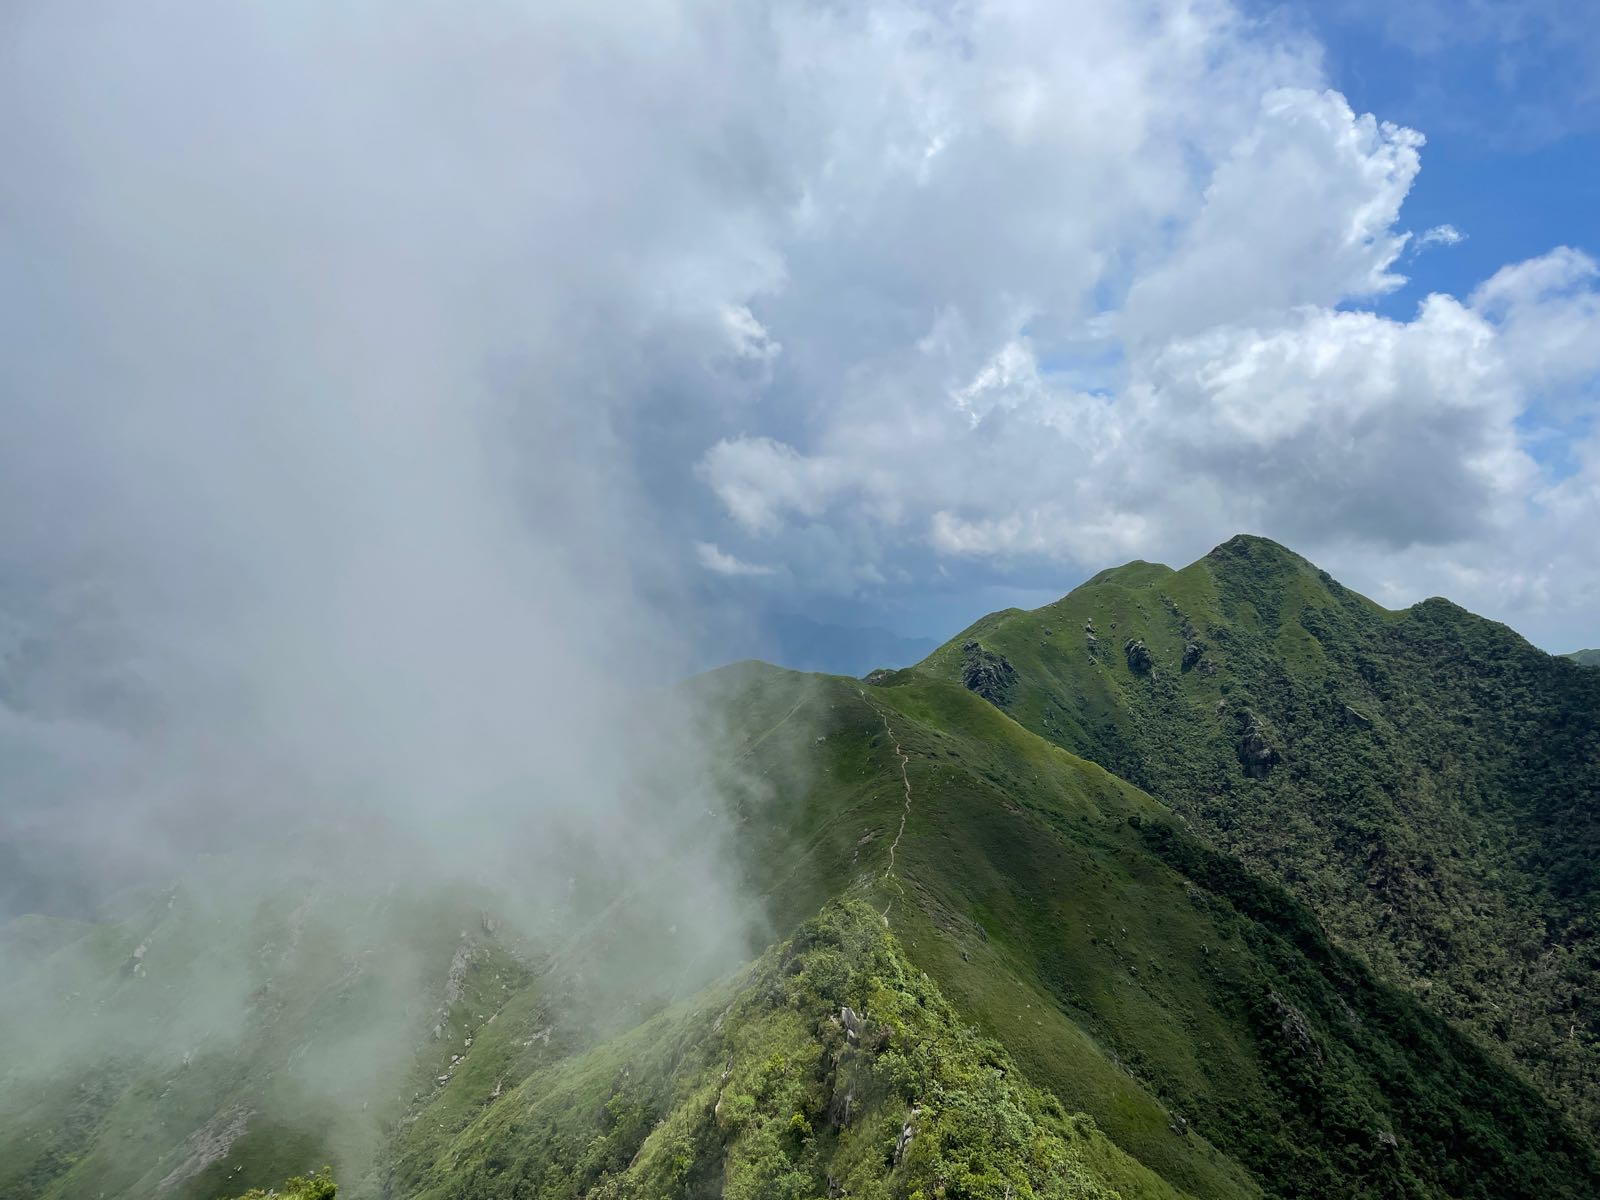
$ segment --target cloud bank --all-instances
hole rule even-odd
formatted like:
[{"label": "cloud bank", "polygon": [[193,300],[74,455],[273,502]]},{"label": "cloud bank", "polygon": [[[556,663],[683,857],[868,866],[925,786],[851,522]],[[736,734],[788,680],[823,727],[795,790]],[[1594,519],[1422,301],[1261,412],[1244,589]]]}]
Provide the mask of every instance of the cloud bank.
[{"label": "cloud bank", "polygon": [[1403,202],[1426,161],[1425,134],[1352,109],[1325,77],[1314,41],[1220,2],[561,6],[213,5],[173,1],[135,12],[75,3],[11,5],[2,18],[0,228],[0,731],[20,785],[6,820],[48,825],[70,800],[84,827],[129,854],[195,835],[194,813],[353,794],[432,813],[443,797],[504,795],[535,775],[558,797],[605,779],[576,729],[627,680],[667,677],[704,650],[678,635],[706,593],[803,605],[843,597],[900,599],[974,578],[1060,582],[1132,556],[1185,561],[1241,528],[1279,537],[1391,604],[1441,591],[1556,645],[1589,638],[1599,593],[1600,439],[1594,424],[1600,308],[1592,254],[1569,246],[1502,269],[1467,296],[1430,295],[1408,316],[1377,307],[1400,286],[1412,247],[1450,254],[1450,235],[1407,229]]}]

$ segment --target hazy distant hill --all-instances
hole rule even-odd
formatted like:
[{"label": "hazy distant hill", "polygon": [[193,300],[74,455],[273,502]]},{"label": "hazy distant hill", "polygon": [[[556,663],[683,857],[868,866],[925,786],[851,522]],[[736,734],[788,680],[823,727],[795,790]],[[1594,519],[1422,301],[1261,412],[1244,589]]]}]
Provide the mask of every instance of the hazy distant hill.
[{"label": "hazy distant hill", "polygon": [[1571,652],[1566,656],[1580,665],[1594,667],[1600,667],[1600,649],[1585,649]]},{"label": "hazy distant hill", "polygon": [[936,639],[903,637],[884,629],[873,627],[855,627],[819,622],[796,614],[780,614],[769,617],[764,624],[770,652],[756,655],[792,669],[859,676],[877,668],[897,668],[911,665],[932,652],[939,644]]}]

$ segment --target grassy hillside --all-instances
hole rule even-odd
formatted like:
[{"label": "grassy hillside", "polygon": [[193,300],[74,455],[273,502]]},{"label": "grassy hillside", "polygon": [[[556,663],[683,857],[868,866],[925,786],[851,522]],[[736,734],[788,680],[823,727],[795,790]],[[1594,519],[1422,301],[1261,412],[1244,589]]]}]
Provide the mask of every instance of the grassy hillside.
[{"label": "grassy hillside", "polygon": [[[105,926],[29,921],[7,927],[8,955],[62,1005],[33,1021],[68,1038],[137,1028],[139,1055],[106,1054],[80,1075],[2,1081],[0,1195],[215,1198],[333,1163],[343,1197],[641,1196],[1132,1197],[1203,1200],[1261,1197],[1587,1197],[1600,1193],[1600,1161],[1558,1108],[1497,1057],[1334,942],[1309,907],[1194,834],[1186,821],[1149,795],[1025,727],[959,681],[912,669],[860,681],[744,664],[693,681],[671,699],[698,713],[714,762],[683,838],[725,848],[741,911],[701,913],[709,930],[757,921],[748,965],[737,972],[682,952],[693,939],[652,919],[661,881],[623,880],[582,916],[529,932],[489,918],[484,897],[401,887],[376,895],[286,884],[287,901],[236,912],[192,904],[181,890]],[[954,650],[1014,710],[1035,701],[1034,665],[1017,650],[986,651],[1023,613],[984,624],[979,651]],[[1174,574],[1141,564],[1129,593]],[[665,886],[700,895],[697,879],[665,880]],[[198,952],[220,944],[237,948],[216,961]],[[215,1004],[177,1003],[198,989]]]},{"label": "grassy hillside", "polygon": [[1176,1200],[1177,1193],[1112,1146],[1086,1117],[1069,1115],[1057,1100],[1026,1082],[1002,1046],[967,1027],[930,979],[907,960],[876,911],[858,901],[830,905],[738,978],[672,1008],[628,1034],[536,1072],[481,1105],[447,1142],[426,1139],[425,1155],[408,1142],[388,1186],[393,1193],[428,1200],[524,1196],[616,1198],[717,1195],[732,1200],[799,1200],[827,1194],[866,1197],[919,1196],[1149,1197]]},{"label": "grassy hillside", "polygon": [[[1585,1196],[1600,1182],[1594,1157],[1550,1104],[1464,1037],[1331,945],[1307,910],[1194,839],[1151,798],[1027,732],[963,689],[905,671],[875,687],[747,665],[699,682],[733,718],[725,731],[731,761],[742,756],[744,791],[730,791],[728,814],[751,892],[764,897],[774,928],[791,927],[841,895],[867,902],[960,1020],[1001,1045],[1028,1081],[1068,1113],[1086,1113],[1116,1149],[1145,1169],[1139,1188],[1162,1186],[1193,1196]],[[687,1162],[723,1166],[684,1168],[691,1194],[713,1194],[712,1176],[727,1182],[727,1131],[712,1135],[699,1096],[724,1042],[705,1043],[705,1013],[723,1013],[728,1001],[701,997],[614,1041],[589,1044],[561,1018],[585,1005],[548,986],[543,1003],[512,1003],[478,1025],[455,1073],[408,1121],[398,1140],[389,1194],[488,1195],[534,1178],[551,1194],[644,1167],[638,1139],[651,1129],[677,1129]],[[597,1160],[594,1120],[625,1077],[646,1114]],[[735,1005],[722,1027],[757,1019]],[[948,1195],[1004,1195],[977,1187]],[[826,1055],[807,1040],[807,1063]]]},{"label": "grassy hillside", "polygon": [[371,1162],[405,1103],[403,1088],[438,1008],[452,1000],[451,966],[463,958],[481,962],[519,984],[526,972],[480,928],[482,910],[467,897],[353,896],[314,878],[285,874],[285,895],[230,904],[228,882],[201,868],[179,886],[131,905],[120,920],[97,924],[26,918],[5,926],[5,960],[13,969],[0,991],[0,1194],[9,1197],[154,1196],[199,1200],[275,1181],[332,1160],[358,1169]]},{"label": "grassy hillside", "polygon": [[1271,541],[1239,536],[1180,572],[1142,562],[1102,573],[1052,606],[984,621],[928,658],[923,671],[960,681],[980,654],[1004,661],[1013,679],[996,701],[1021,724],[1141,785],[1169,804],[1209,840],[1282,884],[1385,977],[1500,1049],[1595,1134],[1600,1125],[1600,677],[1535,649],[1511,631],[1437,599],[1389,613]]},{"label": "grassy hillside", "polygon": [[1570,652],[1566,657],[1583,666],[1600,667],[1600,649],[1586,649]]}]

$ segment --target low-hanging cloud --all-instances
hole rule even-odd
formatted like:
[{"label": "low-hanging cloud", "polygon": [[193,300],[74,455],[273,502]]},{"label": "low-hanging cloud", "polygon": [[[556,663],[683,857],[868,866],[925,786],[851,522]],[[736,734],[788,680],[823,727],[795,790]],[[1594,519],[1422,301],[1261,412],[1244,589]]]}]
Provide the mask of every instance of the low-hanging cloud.
[{"label": "low-hanging cloud", "polygon": [[[619,1004],[695,986],[745,953],[762,918],[744,898],[712,810],[733,769],[711,770],[719,732],[688,706],[639,691],[681,675],[697,651],[679,632],[687,563],[653,492],[647,464],[686,394],[701,413],[733,406],[779,352],[746,305],[780,276],[756,201],[783,186],[728,101],[742,79],[718,66],[723,46],[759,41],[759,21],[661,7],[617,22],[580,10],[166,3],[153,8],[21,4],[0,14],[0,427],[0,876],[0,1078],[9,1112],[29,1078],[69,1079],[113,1053],[166,1081],[207,1056],[238,1064],[185,1078],[292,1080],[331,1104],[344,1167],[371,1154],[444,986],[458,911],[476,904],[549,950],[602,914]],[[362,983],[365,1010],[347,1033],[311,1020],[291,1060],[245,1065],[264,1004],[276,1021],[312,968]],[[41,958],[16,913],[110,918],[112,931]],[[731,113],[714,131],[702,124],[707,107]]]},{"label": "low-hanging cloud", "polygon": [[[1184,557],[1244,526],[1277,533],[1393,599],[1459,577],[1471,602],[1557,628],[1573,624],[1595,580],[1558,551],[1594,514],[1592,263],[1575,249],[1503,271],[1465,302],[1434,296],[1408,321],[1360,309],[1398,284],[1404,197],[1426,158],[1421,134],[1352,110],[1323,78],[1316,44],[1222,4],[1044,5],[493,6],[214,5],[174,2],[136,12],[79,4],[16,4],[4,14],[0,185],[0,613],[0,731],[19,777],[8,828],[32,838],[65,830],[118,859],[159,858],[242,815],[353,797],[431,816],[466,796],[507,798],[537,775],[551,799],[617,790],[584,734],[626,680],[667,678],[697,653],[674,635],[696,579],[847,595],[917,587],[949,561],[1095,568],[1120,555]],[[1528,414],[1572,442],[1552,472]],[[1512,594],[1484,583],[1486,562],[1522,584]]]}]

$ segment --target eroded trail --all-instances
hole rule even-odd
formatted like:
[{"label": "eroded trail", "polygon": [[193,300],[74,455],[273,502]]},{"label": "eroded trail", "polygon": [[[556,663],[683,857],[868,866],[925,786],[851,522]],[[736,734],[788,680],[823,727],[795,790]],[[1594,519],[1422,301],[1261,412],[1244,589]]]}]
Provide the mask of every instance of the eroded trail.
[{"label": "eroded trail", "polygon": [[[893,876],[895,868],[895,857],[911,811],[912,793],[908,772],[909,758],[900,745],[884,711],[876,706],[872,705],[882,721],[889,739],[894,747],[894,752],[899,759],[904,789],[904,799],[902,815],[897,833],[889,848],[888,863],[884,876],[885,881]],[[866,699],[864,691],[861,696]]]}]

